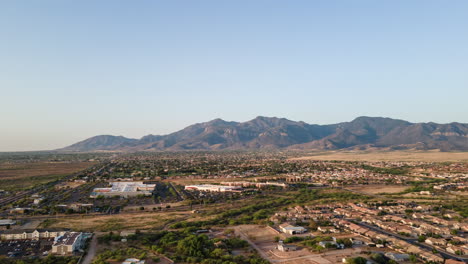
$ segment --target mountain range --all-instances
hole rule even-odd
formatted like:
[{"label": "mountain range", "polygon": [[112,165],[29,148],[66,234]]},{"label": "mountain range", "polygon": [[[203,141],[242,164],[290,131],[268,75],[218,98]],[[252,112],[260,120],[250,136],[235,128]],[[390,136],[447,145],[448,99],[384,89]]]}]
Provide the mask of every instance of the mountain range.
[{"label": "mountain range", "polygon": [[233,122],[216,119],[208,122],[195,124],[173,133],[166,135],[148,135],[138,139],[127,138],[122,136],[100,135],[82,141],[61,149],[59,151],[82,152],[105,151],[172,151],[195,150],[242,150],[265,149],[290,149],[323,150],[354,149],[416,149],[420,150],[437,149],[444,151],[468,151],[468,124],[458,123],[441,124],[433,123],[413,123],[402,120],[379,117],[359,117],[350,122],[345,122],[327,125],[308,124],[301,121],[293,121],[283,118],[260,116],[252,120],[245,122]]}]

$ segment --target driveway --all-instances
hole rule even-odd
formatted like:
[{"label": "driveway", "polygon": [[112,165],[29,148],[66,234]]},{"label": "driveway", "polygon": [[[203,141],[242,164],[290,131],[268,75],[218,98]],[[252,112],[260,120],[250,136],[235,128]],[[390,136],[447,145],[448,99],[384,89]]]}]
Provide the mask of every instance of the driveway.
[{"label": "driveway", "polygon": [[82,264],[91,264],[92,261],[95,256],[96,252],[97,244],[97,236],[98,235],[94,234],[90,243],[89,248],[88,246],[88,251],[86,255],[81,263]]}]

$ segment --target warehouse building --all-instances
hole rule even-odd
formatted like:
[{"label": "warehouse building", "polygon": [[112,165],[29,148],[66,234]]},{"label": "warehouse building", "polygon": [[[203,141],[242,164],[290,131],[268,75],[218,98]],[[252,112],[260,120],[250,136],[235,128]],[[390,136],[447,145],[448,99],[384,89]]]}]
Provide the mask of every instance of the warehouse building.
[{"label": "warehouse building", "polygon": [[127,197],[132,197],[140,195],[151,196],[157,184],[149,184],[142,182],[110,182],[111,187],[103,188],[97,188],[93,189],[93,191],[90,196],[91,198],[95,198],[99,196],[110,197],[114,196]]},{"label": "warehouse building", "polygon": [[242,191],[242,187],[238,186],[233,186],[215,185],[206,184],[202,185],[189,185],[185,186],[185,190],[193,190],[211,192],[240,192]]}]

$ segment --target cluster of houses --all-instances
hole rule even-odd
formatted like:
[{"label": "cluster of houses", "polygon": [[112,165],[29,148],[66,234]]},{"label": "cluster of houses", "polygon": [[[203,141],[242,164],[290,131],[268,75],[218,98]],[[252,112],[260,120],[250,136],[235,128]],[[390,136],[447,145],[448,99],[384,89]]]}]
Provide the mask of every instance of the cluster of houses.
[{"label": "cluster of houses", "polygon": [[[304,182],[315,183],[319,185],[327,185],[331,184],[337,186],[344,185],[367,184],[401,184],[418,179],[412,176],[381,173],[371,171],[360,167],[342,163],[338,164],[336,163],[313,161],[314,166],[310,166],[310,161],[303,161],[296,160],[288,161],[296,164],[295,168],[296,170],[279,175],[264,177],[257,177],[263,182],[223,182],[222,185],[248,187],[253,186],[260,188],[268,186],[265,181],[286,186],[290,183],[299,182]],[[214,175],[201,175],[173,176],[174,179],[226,179],[243,178],[253,176],[260,176],[262,171],[262,167],[259,167],[257,171],[246,171],[241,173],[234,171],[226,170]],[[376,162],[374,163],[368,163],[368,165],[381,168],[395,168],[407,166],[425,166],[425,171],[427,166],[436,166],[433,164],[429,164],[422,162]],[[269,168],[271,164],[265,163],[264,168]],[[256,161],[255,165],[263,164],[262,161]],[[421,173],[419,173],[421,177],[426,177]]]},{"label": "cluster of houses", "polygon": [[388,247],[401,252],[406,253],[410,253],[418,256],[425,261],[431,262],[442,263],[444,262],[444,258],[439,254],[433,253],[430,251],[419,247],[407,242],[404,240],[378,232],[373,231],[370,229],[343,219],[333,219],[333,222],[337,227],[346,229],[356,234],[364,236],[369,238],[373,240],[378,240],[384,242]]},{"label": "cluster of houses", "polygon": [[[345,204],[338,203],[324,206],[297,206],[287,211],[278,212],[269,219],[276,223],[286,222],[293,223],[301,223],[313,221],[317,223],[328,223],[324,225],[318,225],[317,230],[324,233],[338,233],[342,230],[348,230],[358,235],[366,237],[373,241],[378,241],[377,245],[387,246],[404,253],[417,255],[425,261],[444,262],[442,256],[426,249],[417,243],[409,243],[410,238],[414,241],[423,236],[425,244],[456,255],[468,255],[468,240],[462,234],[468,231],[468,223],[450,220],[460,215],[453,212],[445,212],[444,218],[432,215],[434,208],[429,205],[420,205],[402,202],[391,205],[385,205],[370,207],[364,204],[349,203]],[[297,231],[289,224],[284,224],[279,226],[282,232],[290,234]],[[298,227],[298,233],[302,232],[302,227]],[[386,234],[394,234],[390,236]]]},{"label": "cluster of houses", "polygon": [[[435,185],[433,188],[437,190],[444,190],[457,189],[461,190],[468,189],[468,186],[466,182],[458,182],[460,183],[454,182],[449,182],[451,183],[446,183],[438,185]],[[468,179],[468,176],[467,177]]]},{"label": "cluster of houses", "polygon": [[275,213],[276,214],[269,219],[276,224],[283,222],[308,222],[311,220],[315,221],[319,221],[325,219],[329,219],[334,217],[334,214],[330,210],[329,206],[323,206],[322,208],[305,206],[304,207],[300,206],[297,206],[291,209],[293,210],[279,212]]},{"label": "cluster of houses", "polygon": [[[363,222],[373,225],[390,232],[404,235],[411,238],[417,238],[421,236],[427,236],[424,242],[429,245],[434,246],[453,254],[468,255],[468,241],[466,238],[452,234],[452,230],[459,232],[468,232],[468,223],[461,223],[457,221],[448,220],[424,213],[413,213],[409,216],[403,217],[399,215],[393,215],[389,214],[378,216],[380,210],[376,210],[353,204],[350,204],[349,208],[338,208],[333,211],[338,215],[354,219],[359,219]],[[364,227],[357,226],[358,230]],[[379,209],[383,209],[381,206]]]}]

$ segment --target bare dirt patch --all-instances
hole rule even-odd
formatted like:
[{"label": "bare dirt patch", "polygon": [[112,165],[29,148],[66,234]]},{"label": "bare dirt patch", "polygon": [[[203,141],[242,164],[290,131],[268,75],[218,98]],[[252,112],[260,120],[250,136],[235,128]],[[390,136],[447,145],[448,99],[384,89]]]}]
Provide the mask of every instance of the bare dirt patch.
[{"label": "bare dirt patch", "polygon": [[323,152],[312,152],[308,155],[296,158],[292,158],[291,160],[333,160],[356,161],[416,161],[439,162],[449,161],[456,162],[468,162],[468,152],[451,152],[429,151],[419,152],[421,151],[327,151]]},{"label": "bare dirt patch", "polygon": [[399,193],[406,190],[409,186],[399,185],[368,185],[364,186],[348,187],[346,188],[349,189],[369,194],[390,193]]},{"label": "bare dirt patch", "polygon": [[158,230],[163,228],[167,224],[172,221],[185,219],[192,214],[189,213],[181,212],[169,212],[164,213],[139,213],[112,215],[103,215],[88,217],[77,216],[76,218],[63,218],[59,219],[50,225],[51,228],[68,228],[80,231],[97,231],[106,232],[110,231],[133,230],[138,229],[143,230],[156,229]]},{"label": "bare dirt patch", "polygon": [[67,181],[56,185],[55,188],[58,189],[73,189],[82,185],[86,183],[84,182]]}]

